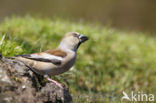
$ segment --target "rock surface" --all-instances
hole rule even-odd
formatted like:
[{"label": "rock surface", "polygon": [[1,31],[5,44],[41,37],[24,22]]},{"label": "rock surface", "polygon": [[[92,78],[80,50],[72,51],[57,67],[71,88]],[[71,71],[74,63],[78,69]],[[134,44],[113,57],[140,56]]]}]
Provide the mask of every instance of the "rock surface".
[{"label": "rock surface", "polygon": [[69,103],[73,100],[72,99],[69,92],[66,88],[62,89],[61,89],[54,84],[50,83],[47,83],[44,79],[43,81],[43,77],[38,75],[30,70],[25,64],[19,61],[12,59],[2,58],[0,62],[0,103]]}]

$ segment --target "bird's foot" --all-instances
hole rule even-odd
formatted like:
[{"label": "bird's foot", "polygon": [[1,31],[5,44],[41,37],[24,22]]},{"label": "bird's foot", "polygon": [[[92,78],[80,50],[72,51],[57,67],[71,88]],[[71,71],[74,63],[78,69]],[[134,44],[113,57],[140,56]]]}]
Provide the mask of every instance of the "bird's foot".
[{"label": "bird's foot", "polygon": [[63,86],[59,83],[56,81],[52,79],[48,79],[50,82],[56,85],[62,89],[63,89]]},{"label": "bird's foot", "polygon": [[56,81],[52,79],[48,76],[44,76],[48,79],[47,80],[54,84],[58,86],[59,88],[64,89],[62,85]]}]

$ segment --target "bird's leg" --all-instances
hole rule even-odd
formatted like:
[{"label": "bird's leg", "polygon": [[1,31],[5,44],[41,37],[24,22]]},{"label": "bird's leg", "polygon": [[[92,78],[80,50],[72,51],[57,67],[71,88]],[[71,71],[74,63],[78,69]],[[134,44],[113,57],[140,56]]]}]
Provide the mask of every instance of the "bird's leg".
[{"label": "bird's leg", "polygon": [[47,75],[44,75],[44,76],[46,79],[54,84],[55,84],[62,89],[63,89],[63,86],[59,83],[56,81],[52,79]]}]

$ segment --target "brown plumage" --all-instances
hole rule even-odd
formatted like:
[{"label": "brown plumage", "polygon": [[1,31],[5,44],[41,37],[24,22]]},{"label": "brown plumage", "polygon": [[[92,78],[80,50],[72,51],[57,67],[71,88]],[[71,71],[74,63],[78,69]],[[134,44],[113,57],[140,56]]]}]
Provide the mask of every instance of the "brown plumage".
[{"label": "brown plumage", "polygon": [[63,57],[67,56],[67,53],[58,48],[59,49],[49,50],[43,51],[46,53],[57,56],[65,58]]}]

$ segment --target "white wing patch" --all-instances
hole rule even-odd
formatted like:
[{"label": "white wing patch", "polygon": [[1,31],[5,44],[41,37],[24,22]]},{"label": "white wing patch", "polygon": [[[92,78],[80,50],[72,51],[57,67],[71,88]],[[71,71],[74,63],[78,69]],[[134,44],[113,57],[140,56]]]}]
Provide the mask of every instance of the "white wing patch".
[{"label": "white wing patch", "polygon": [[43,55],[41,56],[37,54],[31,54],[31,57],[34,58],[39,58],[48,59],[52,59],[63,60],[63,58],[61,57],[56,56],[46,53],[40,53]]}]

